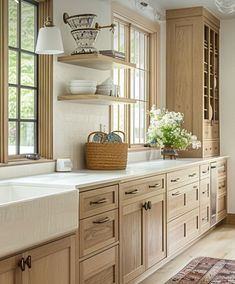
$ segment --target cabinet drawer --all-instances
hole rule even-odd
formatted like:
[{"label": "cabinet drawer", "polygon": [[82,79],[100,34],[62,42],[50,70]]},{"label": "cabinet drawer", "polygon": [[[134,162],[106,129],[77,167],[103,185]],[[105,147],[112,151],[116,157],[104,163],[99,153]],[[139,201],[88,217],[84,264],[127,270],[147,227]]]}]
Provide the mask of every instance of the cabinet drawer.
[{"label": "cabinet drawer", "polygon": [[220,196],[226,194],[227,190],[226,182],[227,184],[226,178],[222,178],[224,179],[220,179],[218,182],[218,196]]},{"label": "cabinet drawer", "polygon": [[96,216],[81,220],[80,223],[80,258],[91,253],[106,246],[118,241],[118,210],[116,209]]},{"label": "cabinet drawer", "polygon": [[81,219],[95,215],[101,213],[114,209],[118,207],[118,187],[119,186],[115,185],[114,186],[110,186],[85,192],[80,193],[79,197],[80,199],[80,219]]},{"label": "cabinet drawer", "polygon": [[161,176],[157,176],[134,181],[121,184],[120,187],[120,199],[123,201],[133,201],[140,196],[142,196],[145,194],[157,192],[160,194],[160,193],[164,192],[165,188],[165,176],[163,175],[159,175]]},{"label": "cabinet drawer", "polygon": [[210,203],[208,204],[202,205],[200,208],[200,233],[202,234],[210,229]]},{"label": "cabinet drawer", "polygon": [[218,139],[219,137],[219,125],[220,124],[216,123],[212,125],[211,124],[209,121],[208,123],[204,123],[204,139]]},{"label": "cabinet drawer", "polygon": [[171,190],[180,186],[196,182],[199,180],[199,166],[195,167],[191,167],[188,169],[181,170],[177,171],[167,174],[167,182],[168,190]]},{"label": "cabinet drawer", "polygon": [[119,279],[118,275],[119,271],[118,264],[118,246],[117,246],[96,255],[80,263],[80,284],[117,284],[119,283]]},{"label": "cabinet drawer", "polygon": [[218,197],[217,202],[217,222],[219,222],[225,218],[227,214],[227,196],[225,195],[220,195],[222,196]]},{"label": "cabinet drawer", "polygon": [[175,189],[169,192],[168,193],[168,221],[170,221],[191,210],[198,207],[199,205],[199,183],[197,182],[192,184],[191,184],[178,189]]},{"label": "cabinet drawer", "polygon": [[182,248],[189,242],[193,240],[198,237],[199,233],[199,208],[197,208],[186,214],[168,223],[168,254],[171,255],[175,253],[178,250]]},{"label": "cabinet drawer", "polygon": [[201,165],[200,168],[200,179],[202,179],[209,178],[210,176],[210,164],[203,164],[205,165]]},{"label": "cabinet drawer", "polygon": [[214,156],[218,156],[220,152],[219,142],[218,140],[215,140],[211,141],[205,141],[203,147],[204,156],[207,157]]},{"label": "cabinet drawer", "polygon": [[210,179],[205,179],[200,182],[200,205],[207,204],[209,203],[210,205]]}]

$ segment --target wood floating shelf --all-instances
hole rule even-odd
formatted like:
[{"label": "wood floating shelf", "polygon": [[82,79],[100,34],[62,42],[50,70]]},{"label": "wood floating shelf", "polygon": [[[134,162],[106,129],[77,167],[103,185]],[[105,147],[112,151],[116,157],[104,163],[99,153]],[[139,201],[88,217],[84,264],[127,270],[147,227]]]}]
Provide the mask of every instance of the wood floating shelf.
[{"label": "wood floating shelf", "polygon": [[91,94],[71,95],[70,94],[66,95],[58,96],[58,100],[61,101],[65,101],[84,104],[95,104],[104,105],[123,104],[135,104],[136,102],[136,100],[135,99],[131,99],[118,97],[110,96],[95,94]]},{"label": "wood floating shelf", "polygon": [[129,69],[136,68],[136,65],[119,59],[108,56],[103,55],[96,53],[94,54],[83,54],[64,56],[58,57],[58,62],[75,65],[94,69],[101,70],[110,70],[114,68],[125,69]]}]

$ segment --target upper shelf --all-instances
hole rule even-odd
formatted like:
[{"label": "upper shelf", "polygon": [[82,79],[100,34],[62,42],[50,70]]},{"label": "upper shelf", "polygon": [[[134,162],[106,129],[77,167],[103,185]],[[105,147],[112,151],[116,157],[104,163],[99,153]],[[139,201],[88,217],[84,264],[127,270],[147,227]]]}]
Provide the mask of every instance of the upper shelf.
[{"label": "upper shelf", "polygon": [[65,56],[58,57],[58,61],[62,63],[64,63],[85,67],[100,70],[110,70],[114,68],[125,69],[129,69],[134,68],[137,66],[136,65],[119,59],[108,56],[102,55],[98,53],[93,53],[95,54],[81,54]]}]

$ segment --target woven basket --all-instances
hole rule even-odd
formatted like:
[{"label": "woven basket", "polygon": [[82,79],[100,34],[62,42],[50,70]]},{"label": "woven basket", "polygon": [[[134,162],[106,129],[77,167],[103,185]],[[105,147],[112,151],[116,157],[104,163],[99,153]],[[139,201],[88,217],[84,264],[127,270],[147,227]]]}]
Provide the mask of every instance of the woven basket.
[{"label": "woven basket", "polygon": [[[88,169],[95,170],[121,170],[125,169],[127,164],[128,148],[128,143],[113,143],[103,142],[99,143],[91,142],[90,141],[91,136],[95,134],[100,134],[104,137],[107,133],[99,132],[92,132],[88,137],[88,141],[86,144],[86,165]],[[125,133],[118,131],[113,131],[122,133],[124,137],[125,142]]]}]

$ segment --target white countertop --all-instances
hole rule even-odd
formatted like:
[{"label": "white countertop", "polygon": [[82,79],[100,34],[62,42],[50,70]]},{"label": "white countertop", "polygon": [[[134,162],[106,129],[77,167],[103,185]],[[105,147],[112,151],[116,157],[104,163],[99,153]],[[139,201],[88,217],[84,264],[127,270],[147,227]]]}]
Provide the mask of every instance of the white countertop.
[{"label": "white countertop", "polygon": [[147,176],[157,174],[165,173],[171,171],[176,170],[187,167],[191,165],[195,165],[217,160],[221,159],[226,157],[212,157],[214,158],[201,159],[188,159],[166,160],[158,160],[129,164],[126,170],[118,171],[99,171],[83,170],[65,173],[52,173],[48,174],[31,176],[27,177],[14,179],[14,182],[20,183],[35,184],[41,184],[59,186],[63,185],[70,186],[78,188],[77,189],[89,186],[95,186],[101,184],[109,183],[122,182],[132,179],[139,178],[142,176]]}]

